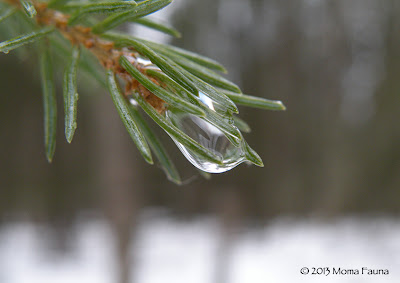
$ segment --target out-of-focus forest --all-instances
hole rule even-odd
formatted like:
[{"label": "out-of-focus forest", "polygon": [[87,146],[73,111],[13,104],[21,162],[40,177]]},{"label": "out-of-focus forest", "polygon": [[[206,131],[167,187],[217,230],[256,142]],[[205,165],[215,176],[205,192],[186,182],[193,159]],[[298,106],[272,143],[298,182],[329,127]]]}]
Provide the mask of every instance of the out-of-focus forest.
[{"label": "out-of-focus forest", "polygon": [[186,182],[180,187],[168,182],[160,168],[147,165],[141,157],[123,126],[108,93],[84,76],[79,81],[78,128],[71,146],[64,140],[61,93],[59,88],[59,117],[57,147],[53,165],[46,162],[43,143],[43,112],[36,54],[13,52],[9,55],[0,55],[0,137],[0,222],[21,219],[53,225],[61,238],[82,214],[92,211],[108,220],[116,233],[122,262],[133,229],[131,225],[145,208],[162,206],[177,217],[186,219],[199,214],[216,215],[226,227],[266,223],[274,217],[284,215],[330,217],[358,214],[398,214],[400,206],[400,3],[395,0],[343,0],[339,1],[319,0],[280,1],[276,0],[204,0],[200,1],[177,1],[167,8],[172,10],[171,22],[184,34],[182,39],[173,40],[173,44],[204,54],[221,62],[229,71],[228,77],[240,85],[244,93],[283,101],[287,108],[286,113],[240,108],[240,115],[252,126],[252,132],[245,137],[264,160],[265,168],[242,165],[224,174],[213,175],[211,180],[202,179],[164,133],[160,132]]}]

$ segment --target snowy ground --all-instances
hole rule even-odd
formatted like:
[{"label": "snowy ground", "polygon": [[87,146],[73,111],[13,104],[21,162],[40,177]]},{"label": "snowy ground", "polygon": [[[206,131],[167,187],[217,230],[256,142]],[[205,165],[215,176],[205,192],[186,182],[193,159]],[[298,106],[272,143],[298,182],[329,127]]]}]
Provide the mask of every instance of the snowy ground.
[{"label": "snowy ground", "polygon": [[[400,282],[400,221],[382,218],[371,220],[355,218],[325,223],[321,221],[278,219],[262,230],[249,230],[238,234],[230,252],[231,256],[226,261],[228,268],[228,283],[330,282]],[[108,225],[99,219],[80,223],[71,239],[73,249],[65,254],[59,254],[49,249],[49,232],[47,228],[34,226],[28,223],[10,223],[0,228],[0,283],[114,283],[116,279],[112,237]],[[201,219],[190,222],[183,222],[159,215],[142,218],[137,238],[131,249],[132,258],[136,261],[134,282],[147,283],[202,283],[215,282],[213,274],[218,243],[218,225],[213,219]],[[362,267],[373,269],[388,269],[390,275],[302,275],[299,270],[305,266],[312,272],[312,267],[349,269],[362,271]]]}]

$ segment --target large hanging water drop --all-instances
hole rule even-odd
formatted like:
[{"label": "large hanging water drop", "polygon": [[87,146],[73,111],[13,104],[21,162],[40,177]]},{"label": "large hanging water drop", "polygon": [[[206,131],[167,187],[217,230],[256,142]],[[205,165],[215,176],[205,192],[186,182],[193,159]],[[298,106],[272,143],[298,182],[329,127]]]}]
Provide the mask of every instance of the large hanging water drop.
[{"label": "large hanging water drop", "polygon": [[[203,171],[210,173],[220,173],[228,171],[246,160],[245,155],[241,147],[235,147],[225,136],[223,132],[213,125],[197,116],[176,110],[172,111],[168,110],[165,117],[170,120],[173,124],[204,147],[212,152],[220,158],[223,164],[217,164],[209,161],[190,150],[174,139],[173,139],[183,154],[194,166]],[[206,106],[212,110],[214,110],[213,101],[201,92],[199,94],[199,98]]]}]

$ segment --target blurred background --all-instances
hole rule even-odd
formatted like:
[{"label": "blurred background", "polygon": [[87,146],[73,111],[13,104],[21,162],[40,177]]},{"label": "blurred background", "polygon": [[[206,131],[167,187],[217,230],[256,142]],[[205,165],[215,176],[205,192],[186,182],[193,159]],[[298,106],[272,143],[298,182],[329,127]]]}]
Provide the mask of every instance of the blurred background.
[{"label": "blurred background", "polygon": [[[43,110],[37,64],[32,53],[14,52],[8,56],[1,54],[0,137],[0,282],[10,283],[41,282],[107,283],[210,282],[216,283],[315,282],[399,282],[400,276],[400,118],[400,2],[396,0],[302,0],[290,1],[268,0],[174,0],[173,4],[153,16],[169,22],[183,32],[183,37],[171,43],[219,60],[229,71],[228,78],[240,85],[244,93],[283,101],[288,109],[285,113],[241,108],[241,115],[253,129],[245,138],[264,160],[265,168],[240,166],[224,174],[214,176],[208,181],[201,177],[164,133],[160,132],[185,181],[181,188],[168,182],[161,169],[146,164],[126,132],[108,94],[83,75],[79,83],[80,91],[78,126],[73,143],[68,146],[63,135],[63,119],[59,118],[57,148],[53,164],[47,164],[43,144]],[[389,269],[390,275],[360,276],[320,276],[299,274],[302,267],[333,267],[345,269]],[[128,27],[135,33],[147,38],[167,42],[171,40],[142,28]],[[59,88],[59,114],[63,113]]]}]

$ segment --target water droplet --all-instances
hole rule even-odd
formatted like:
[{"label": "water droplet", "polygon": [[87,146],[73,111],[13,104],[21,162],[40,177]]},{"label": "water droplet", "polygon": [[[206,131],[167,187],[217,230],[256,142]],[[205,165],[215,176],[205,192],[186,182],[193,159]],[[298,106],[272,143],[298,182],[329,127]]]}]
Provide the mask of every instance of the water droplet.
[{"label": "water droplet", "polygon": [[142,65],[146,66],[153,65],[153,64],[149,59],[139,56],[136,57],[136,62]]},{"label": "water droplet", "polygon": [[137,54],[135,59],[134,59],[137,63],[142,65],[143,66],[147,69],[149,69],[160,70],[157,65],[153,64],[149,59],[138,54]]},{"label": "water droplet", "polygon": [[135,98],[130,97],[129,99],[129,103],[136,108],[137,108],[139,104],[138,103]]},{"label": "water droplet", "polygon": [[32,6],[31,6],[27,8],[27,11],[30,17],[33,18],[37,13],[34,7]]},{"label": "water droplet", "polygon": [[[223,164],[216,164],[207,160],[201,156],[193,152],[174,139],[173,139],[183,154],[194,166],[203,171],[211,173],[221,173],[231,169],[243,162],[246,161],[244,152],[242,147],[236,147],[227,139],[222,131],[210,123],[194,115],[176,110],[172,111],[168,110],[165,117],[181,130],[204,147],[212,152],[220,158]],[[214,110],[213,101],[201,92],[199,94],[199,98],[206,106],[212,110]]]},{"label": "water droplet", "polygon": [[188,149],[180,143],[174,140],[178,147],[187,159],[197,168],[206,172],[213,173],[221,173],[231,169],[245,161],[244,154],[241,147],[235,147],[225,136],[220,130],[208,122],[196,116],[182,112],[177,112],[167,111],[166,116],[173,124],[189,136],[207,149],[208,149],[216,155],[222,160],[223,164],[216,164],[206,160],[201,156],[200,156]]}]

